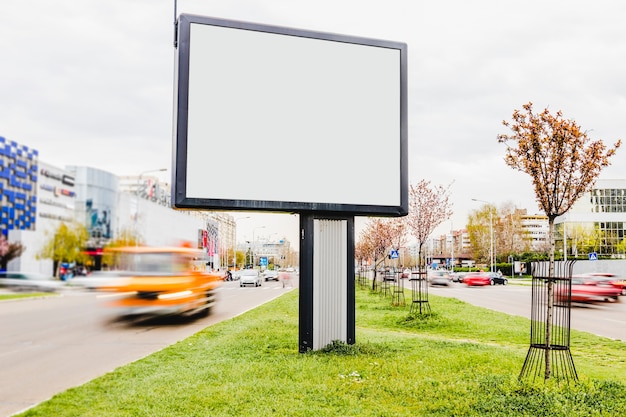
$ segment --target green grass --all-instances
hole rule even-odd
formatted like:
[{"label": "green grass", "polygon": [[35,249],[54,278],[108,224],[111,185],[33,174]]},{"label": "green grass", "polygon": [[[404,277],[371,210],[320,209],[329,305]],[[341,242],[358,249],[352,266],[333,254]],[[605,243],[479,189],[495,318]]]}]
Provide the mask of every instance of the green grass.
[{"label": "green grass", "polygon": [[38,292],[34,293],[30,292],[25,292],[21,293],[12,293],[0,294],[0,301],[27,298],[50,296],[56,295],[55,293],[45,292]]},{"label": "green grass", "polygon": [[580,380],[570,385],[556,381],[522,382],[517,381],[528,348],[530,324],[527,319],[497,313],[453,299],[429,296],[433,314],[426,316],[409,316],[407,308],[391,307],[390,300],[357,288],[357,344],[350,346],[337,342],[323,351],[298,354],[298,312],[297,291],[291,292],[246,314],[210,327],[179,343],[61,394],[20,415],[25,416],[414,416],[626,416],[626,343],[572,331],[572,351]]}]

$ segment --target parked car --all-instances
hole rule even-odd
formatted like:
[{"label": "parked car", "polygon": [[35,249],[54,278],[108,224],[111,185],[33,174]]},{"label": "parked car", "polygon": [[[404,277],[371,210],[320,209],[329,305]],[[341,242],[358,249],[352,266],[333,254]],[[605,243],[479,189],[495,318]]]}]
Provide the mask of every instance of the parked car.
[{"label": "parked car", "polygon": [[262,285],[262,279],[260,275],[258,270],[254,269],[245,269],[240,271],[240,276],[239,280],[240,284],[240,287],[244,287],[246,285],[253,285],[257,287]]},{"label": "parked car", "polygon": [[508,283],[508,279],[501,274],[502,273],[494,272],[489,272],[490,280],[490,285],[507,285]]},{"label": "parked car", "polygon": [[25,272],[0,272],[0,285],[15,291],[37,291],[52,292],[60,289],[64,284],[60,281],[56,280],[52,277],[37,273]]},{"label": "parked car", "polygon": [[[586,303],[599,302],[611,302],[618,301],[621,293],[621,289],[608,284],[599,283],[585,276],[577,276],[572,276],[571,285],[571,301],[574,302]],[[563,291],[555,293],[555,297],[560,300],[566,299],[567,295]]]},{"label": "parked car", "polygon": [[276,270],[270,270],[268,269],[263,272],[263,277],[264,281],[278,281],[279,277],[278,271]]},{"label": "parked car", "polygon": [[490,273],[480,272],[467,273],[463,278],[463,282],[468,286],[486,286],[491,285],[491,276],[488,274]]},{"label": "parked car", "polygon": [[406,268],[402,271],[401,278],[409,278],[411,274],[411,270],[408,268]]}]

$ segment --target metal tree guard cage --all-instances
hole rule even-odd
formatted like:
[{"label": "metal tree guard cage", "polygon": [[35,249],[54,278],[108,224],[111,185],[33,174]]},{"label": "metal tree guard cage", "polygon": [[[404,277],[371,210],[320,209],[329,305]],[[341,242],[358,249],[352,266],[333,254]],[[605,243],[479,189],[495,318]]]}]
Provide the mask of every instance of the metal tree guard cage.
[{"label": "metal tree guard cage", "polygon": [[554,262],[554,275],[550,276],[550,262],[533,262],[531,266],[532,276],[531,321],[530,346],[519,377],[521,379],[534,379],[540,376],[547,380],[551,377],[568,381],[578,379],[570,349],[571,293],[571,278],[575,260]]},{"label": "metal tree guard cage", "polygon": [[405,306],[404,289],[404,281],[402,277],[402,271],[396,271],[395,278],[395,284],[393,288],[392,299],[392,306]]},{"label": "metal tree guard cage", "polygon": [[410,314],[416,313],[423,314],[430,313],[431,310],[428,299],[428,291],[427,270],[425,266],[420,266],[417,271],[412,271],[409,279],[411,283],[412,301],[410,310]]},{"label": "metal tree guard cage", "polygon": [[392,285],[395,281],[395,273],[392,269],[388,271],[385,271],[383,275],[382,280],[380,287],[380,296],[385,297],[392,295]]}]

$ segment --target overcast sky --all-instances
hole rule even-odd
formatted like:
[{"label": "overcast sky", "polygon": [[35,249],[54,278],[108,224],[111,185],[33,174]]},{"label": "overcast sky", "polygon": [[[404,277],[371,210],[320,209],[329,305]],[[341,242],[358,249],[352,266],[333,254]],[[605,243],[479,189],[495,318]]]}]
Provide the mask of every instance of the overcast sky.
[{"label": "overcast sky", "polygon": [[[495,137],[506,132],[501,120],[510,120],[514,110],[531,100],[538,111],[546,107],[576,121],[594,139],[602,139],[609,146],[626,134],[626,2],[618,0],[573,1],[439,0],[426,1],[408,0],[181,0],[177,2],[178,12],[403,42],[408,45],[408,78],[409,174],[412,185],[423,178],[451,188],[454,216],[437,231],[463,228],[470,211],[481,207],[473,198],[500,204],[509,202],[538,214],[529,175],[509,169],[503,162],[504,148]],[[119,175],[137,175],[143,171],[171,167],[174,51],[173,42],[174,0],[3,0],[0,4],[0,136],[39,150],[40,160],[61,167],[68,165],[92,166]],[[297,216],[258,216],[238,213],[236,217],[252,217],[239,222],[239,239],[285,236],[297,243]],[[620,149],[600,178],[626,178],[626,149]],[[227,180],[228,173],[214,173],[214,181]]]}]

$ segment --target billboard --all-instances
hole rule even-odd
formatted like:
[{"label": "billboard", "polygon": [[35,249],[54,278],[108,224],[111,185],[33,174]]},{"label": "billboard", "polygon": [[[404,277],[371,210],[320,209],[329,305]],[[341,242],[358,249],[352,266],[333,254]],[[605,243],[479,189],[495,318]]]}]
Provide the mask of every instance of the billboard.
[{"label": "billboard", "polygon": [[322,212],[398,216],[408,212],[407,109],[407,46],[403,43],[182,14],[178,21],[178,32],[172,182],[172,203],[175,208],[296,212]]}]

